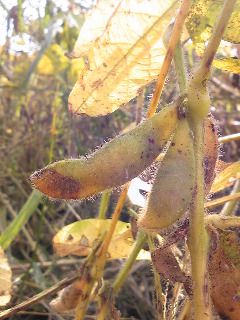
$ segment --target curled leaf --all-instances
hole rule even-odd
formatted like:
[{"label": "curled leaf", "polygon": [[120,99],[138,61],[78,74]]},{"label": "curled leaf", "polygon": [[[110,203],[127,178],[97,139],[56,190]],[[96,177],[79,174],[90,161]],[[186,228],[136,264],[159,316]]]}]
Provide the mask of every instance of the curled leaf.
[{"label": "curled leaf", "polygon": [[53,309],[59,313],[63,313],[68,312],[76,308],[79,300],[81,297],[83,290],[83,288],[87,279],[79,280],[78,278],[76,281],[60,291],[57,297],[50,302],[50,305]]},{"label": "curled leaf", "polygon": [[172,18],[173,13],[177,7],[180,1],[166,0],[161,2],[157,0],[151,0],[151,6],[148,0],[129,1],[101,0],[88,15],[85,22],[80,31],[79,37],[74,48],[72,55],[76,57],[84,56],[88,62],[89,69],[80,74],[79,78],[72,91],[69,97],[69,107],[72,112],[80,114],[83,113],[92,116],[104,115],[112,112],[136,96],[139,89],[157,77],[162,63],[165,52],[165,48],[161,40],[161,36]]},{"label": "curled leaf", "polygon": [[153,265],[157,272],[162,274],[173,282],[180,282],[184,284],[185,289],[189,296],[192,296],[192,281],[191,277],[186,275],[181,269],[178,263],[176,258],[173,253],[170,247],[167,247],[163,249],[161,248],[157,249],[151,254]]}]

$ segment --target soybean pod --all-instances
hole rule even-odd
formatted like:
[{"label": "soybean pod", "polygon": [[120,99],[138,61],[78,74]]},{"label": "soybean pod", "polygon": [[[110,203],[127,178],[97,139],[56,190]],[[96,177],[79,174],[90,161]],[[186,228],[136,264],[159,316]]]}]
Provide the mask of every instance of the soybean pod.
[{"label": "soybean pod", "polygon": [[149,195],[146,209],[140,217],[138,222],[139,226],[147,231],[159,231],[160,229],[168,227],[179,219],[187,210],[189,208],[194,190],[195,176],[195,167],[193,141],[192,133],[187,120],[185,119],[180,120],[173,139],[165,156],[160,164],[157,174],[155,178],[151,193]]},{"label": "soybean pod", "polygon": [[120,186],[137,176],[154,161],[161,152],[170,138],[176,127],[178,120],[178,112],[176,104],[167,106],[151,118],[146,120],[131,131],[123,135],[118,136],[90,155],[84,158],[64,160],[53,163],[38,171],[32,174],[30,180],[34,187],[51,198],[60,199],[83,199],[110,188]]}]

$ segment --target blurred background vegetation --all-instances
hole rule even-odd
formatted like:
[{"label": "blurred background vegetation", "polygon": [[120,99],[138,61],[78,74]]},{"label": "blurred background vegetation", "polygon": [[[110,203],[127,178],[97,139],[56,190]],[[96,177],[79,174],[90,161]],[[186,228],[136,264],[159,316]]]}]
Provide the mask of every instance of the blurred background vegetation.
[{"label": "blurred background vegetation", "polygon": [[[0,173],[0,243],[4,248],[8,248],[8,255],[14,276],[13,304],[18,303],[57,282],[67,273],[77,270],[80,259],[75,257],[60,259],[54,255],[51,242],[55,233],[65,225],[80,219],[97,216],[100,198],[79,202],[51,201],[32,191],[28,178],[33,171],[43,167],[51,161],[83,155],[102,145],[106,140],[117,135],[129,125],[144,117],[151,95],[154,83],[148,86],[143,93],[144,105],[140,110],[137,98],[109,116],[94,118],[83,116],[73,116],[69,113],[67,104],[68,96],[76,80],[83,60],[72,60],[67,57],[72,50],[87,11],[95,1],[52,1],[8,1],[0,0],[0,34],[0,155],[1,160]],[[240,131],[240,115],[239,111],[240,93],[240,76],[215,69],[209,85],[212,99],[212,111],[218,121],[220,135],[235,133]],[[154,319],[154,307],[151,301],[154,289],[152,275],[148,262],[141,261],[136,263],[132,272],[118,299],[118,304],[123,316],[129,319]],[[12,319],[64,319],[49,308],[46,300]],[[171,102],[178,93],[174,68],[172,66],[160,105]],[[221,159],[228,162],[239,159],[240,145],[236,142],[230,142],[221,148]],[[189,44],[185,49],[186,66],[191,67],[198,57]],[[108,262],[106,277],[111,278],[121,267],[122,261]],[[116,189],[111,198],[108,215],[112,212],[118,191]],[[31,213],[21,210],[29,197],[32,205]],[[22,228],[21,220],[13,226],[12,221],[19,216],[28,223]],[[121,219],[128,221],[127,209],[133,205],[127,203]],[[236,46],[232,48],[239,58],[240,48]]]}]

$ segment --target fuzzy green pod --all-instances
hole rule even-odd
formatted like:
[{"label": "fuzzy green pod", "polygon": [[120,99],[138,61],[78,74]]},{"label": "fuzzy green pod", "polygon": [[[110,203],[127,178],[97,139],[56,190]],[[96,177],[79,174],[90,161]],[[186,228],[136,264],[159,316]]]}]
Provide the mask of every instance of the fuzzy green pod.
[{"label": "fuzzy green pod", "polygon": [[174,138],[162,162],[159,167],[153,186],[153,187],[148,199],[147,206],[144,212],[140,217],[138,222],[139,227],[147,231],[158,231],[163,228],[167,228],[179,219],[188,209],[191,202],[194,189],[195,177],[195,165],[193,141],[192,133],[187,120],[185,119],[180,121],[176,130]]},{"label": "fuzzy green pod", "polygon": [[38,171],[32,174],[30,179],[34,187],[50,197],[58,199],[82,199],[103,191],[107,189],[122,185],[137,176],[154,161],[170,138],[176,127],[178,120],[178,111],[176,105],[173,104],[166,107],[153,117],[145,121],[128,133],[119,136],[104,145],[102,148],[85,158],[64,160],[53,163]]}]

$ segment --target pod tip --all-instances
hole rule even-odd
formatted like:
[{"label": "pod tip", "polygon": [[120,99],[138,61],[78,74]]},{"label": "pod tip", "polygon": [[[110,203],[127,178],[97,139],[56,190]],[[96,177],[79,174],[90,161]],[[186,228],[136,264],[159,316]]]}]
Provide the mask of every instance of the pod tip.
[{"label": "pod tip", "polygon": [[30,181],[33,187],[43,193],[49,197],[57,199],[70,199],[74,200],[79,199],[80,185],[79,181],[76,180],[71,177],[62,175],[54,170],[46,168],[44,168],[34,172],[30,177]]}]

